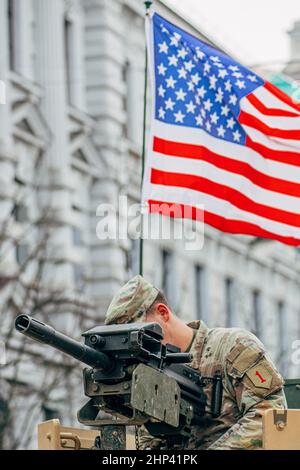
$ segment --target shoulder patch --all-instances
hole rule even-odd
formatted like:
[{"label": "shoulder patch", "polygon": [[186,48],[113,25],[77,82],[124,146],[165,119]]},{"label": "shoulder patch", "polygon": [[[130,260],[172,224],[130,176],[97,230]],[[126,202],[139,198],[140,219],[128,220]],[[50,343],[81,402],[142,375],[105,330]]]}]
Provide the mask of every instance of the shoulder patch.
[{"label": "shoulder patch", "polygon": [[255,387],[260,388],[266,389],[270,389],[272,382],[273,377],[271,372],[265,367],[263,363],[265,361],[261,361],[261,362],[250,369],[246,372],[247,377],[248,377]]}]

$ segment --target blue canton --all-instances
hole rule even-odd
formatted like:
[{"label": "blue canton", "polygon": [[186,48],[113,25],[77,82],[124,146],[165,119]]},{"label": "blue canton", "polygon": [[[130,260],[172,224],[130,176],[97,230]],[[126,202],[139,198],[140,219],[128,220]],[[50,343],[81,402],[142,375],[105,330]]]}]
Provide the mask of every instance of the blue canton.
[{"label": "blue canton", "polygon": [[202,129],[213,136],[228,141],[240,144],[244,144],[246,140],[246,133],[238,121],[240,110],[239,102],[244,96],[249,94],[258,87],[264,84],[263,79],[248,69],[216,49],[170,23],[156,13],[153,17],[154,41],[155,89],[155,118],[166,123]]}]

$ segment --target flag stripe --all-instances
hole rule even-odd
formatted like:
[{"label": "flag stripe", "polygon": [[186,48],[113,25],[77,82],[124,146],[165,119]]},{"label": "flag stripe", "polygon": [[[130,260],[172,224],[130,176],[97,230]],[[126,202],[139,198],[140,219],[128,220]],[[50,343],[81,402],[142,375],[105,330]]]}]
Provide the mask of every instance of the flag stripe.
[{"label": "flag stripe", "polygon": [[297,129],[299,132],[300,126],[300,116],[287,117],[283,116],[270,116],[266,115],[256,108],[256,106],[251,103],[249,97],[241,99],[241,109],[247,113],[251,114],[267,125],[273,127],[280,129]]},{"label": "flag stripe", "polygon": [[286,111],[292,112],[297,114],[300,115],[300,112],[296,109],[295,111],[295,108],[290,106],[280,99],[274,93],[269,91],[265,86],[262,86],[258,88],[251,94],[254,96],[259,99],[262,103],[269,108],[278,109],[282,109]]},{"label": "flag stripe", "polygon": [[[290,154],[289,152],[277,152],[271,153],[269,159],[261,154],[260,150],[256,151],[248,146],[248,137],[246,146],[237,145],[230,142],[220,140],[210,135],[201,129],[190,129],[186,127],[181,127],[180,132],[180,142],[184,145],[190,144],[198,146],[200,142],[207,148],[222,156],[231,158],[242,162],[246,162],[259,171],[276,178],[280,178],[297,183],[300,181],[300,155],[294,152]],[[166,140],[178,141],[178,131],[174,126],[158,121],[154,121],[152,128],[153,135]],[[259,134],[259,141],[261,133],[253,130],[254,135]],[[152,152],[152,139],[150,138],[150,149]],[[282,149],[282,145],[278,144],[276,147]],[[283,150],[287,150],[287,147],[283,147]],[[262,143],[266,142],[263,139]]]},{"label": "flag stripe", "polygon": [[244,125],[244,129],[249,137],[253,140],[270,148],[274,150],[284,151],[289,152],[293,152],[297,153],[298,157],[298,163],[300,160],[300,140],[294,140],[282,139],[275,137],[271,137],[266,135],[262,132],[252,127]]},{"label": "flag stripe", "polygon": [[299,228],[292,227],[281,222],[277,222],[266,218],[243,210],[238,208],[227,201],[216,197],[207,193],[173,186],[173,187],[162,185],[150,185],[151,190],[149,192],[145,191],[148,200],[171,201],[175,204],[183,204],[200,208],[201,209],[207,210],[222,217],[249,222],[255,224],[268,231],[281,236],[291,236],[300,240],[300,232]]},{"label": "flag stripe", "polygon": [[242,125],[246,125],[254,128],[262,132],[266,135],[272,137],[278,137],[282,139],[291,139],[300,140],[300,129],[290,129],[288,130],[284,129],[280,129],[271,127],[263,122],[253,115],[241,110],[239,117],[239,121]]},{"label": "flag stripe", "polygon": [[[285,237],[263,229],[257,225],[248,222],[227,218],[227,219],[209,211],[205,210],[204,217],[204,222],[219,230],[233,234],[241,234],[272,239],[291,245],[296,246],[300,244],[300,240],[292,237]],[[159,213],[167,216],[172,217],[172,213],[167,206],[172,207],[174,203],[149,200],[149,209],[150,213]],[[191,213],[192,217],[191,218],[195,220],[203,220],[203,211],[193,206],[189,206],[190,210],[186,210],[184,204],[180,204],[181,212]]]},{"label": "flag stripe", "polygon": [[296,113],[292,111],[288,111],[280,108],[275,108],[268,107],[260,100],[255,96],[255,92],[246,97],[247,100],[261,113],[267,116],[289,117],[299,117],[299,113]]},{"label": "flag stripe", "polygon": [[[248,136],[246,142],[247,146],[255,151],[261,155],[265,158],[278,162],[290,165],[292,169],[292,165],[300,167],[300,154],[289,150],[280,149],[276,150],[260,143],[254,141]],[[297,176],[297,180],[300,181],[298,178]]]},{"label": "flag stripe", "polygon": [[284,93],[278,88],[271,83],[270,82],[266,82],[263,87],[267,90],[281,101],[287,104],[292,108],[294,108],[300,115],[300,104],[293,101],[291,97]]},{"label": "flag stripe", "polygon": [[238,208],[267,218],[276,221],[285,223],[294,227],[300,227],[300,215],[255,202],[241,192],[231,187],[210,180],[206,178],[194,175],[175,173],[157,170],[153,168],[151,172],[151,183],[163,185],[180,187],[206,193],[229,202]]},{"label": "flag stripe", "polygon": [[291,196],[300,197],[300,184],[291,182],[278,178],[272,177],[257,170],[246,162],[236,160],[226,156],[220,155],[203,146],[180,143],[154,137],[153,146],[154,151],[167,156],[173,156],[205,161],[221,169],[243,176],[255,184],[265,189]]}]

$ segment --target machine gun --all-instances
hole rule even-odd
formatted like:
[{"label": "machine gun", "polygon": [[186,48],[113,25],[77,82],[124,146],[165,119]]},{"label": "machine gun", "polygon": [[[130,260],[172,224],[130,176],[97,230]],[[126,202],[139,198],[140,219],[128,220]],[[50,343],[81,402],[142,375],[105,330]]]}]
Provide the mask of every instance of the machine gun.
[{"label": "machine gun", "polygon": [[208,381],[212,382],[212,400],[210,413],[214,416],[219,416],[222,399],[222,379],[220,374],[207,378],[201,377],[197,371],[187,365],[193,359],[190,353],[182,353],[175,346],[162,344],[163,334],[160,325],[156,323],[136,323],[96,327],[83,333],[85,340],[84,345],[78,342],[30,316],[22,314],[15,319],[15,326],[18,331],[31,338],[49,345],[91,367],[83,370],[84,391],[89,400],[79,411],[77,416],[80,423],[101,429],[102,426],[115,426],[140,425],[144,424],[149,433],[154,437],[163,438],[167,445],[180,448],[185,444],[191,434],[191,427],[202,423],[207,400],[203,389]]}]

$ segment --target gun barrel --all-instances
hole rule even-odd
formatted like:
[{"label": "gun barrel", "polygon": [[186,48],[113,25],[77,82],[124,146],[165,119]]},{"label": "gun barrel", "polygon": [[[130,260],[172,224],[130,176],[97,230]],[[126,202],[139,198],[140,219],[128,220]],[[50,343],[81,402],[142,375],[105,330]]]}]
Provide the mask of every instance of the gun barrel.
[{"label": "gun barrel", "polygon": [[84,363],[89,366],[98,368],[107,371],[113,367],[113,359],[104,353],[96,350],[77,341],[55,330],[54,328],[27,315],[21,314],[15,319],[15,328],[21,333],[33,339],[51,346]]}]

